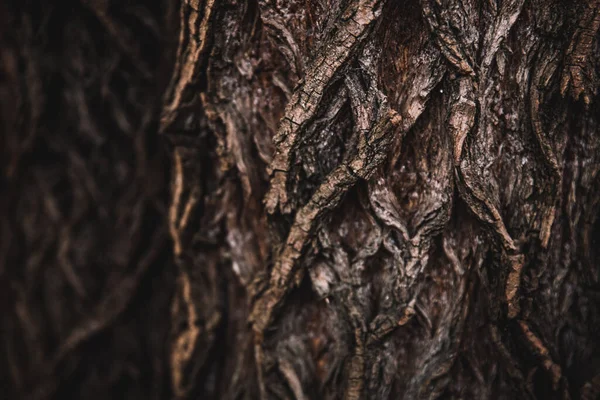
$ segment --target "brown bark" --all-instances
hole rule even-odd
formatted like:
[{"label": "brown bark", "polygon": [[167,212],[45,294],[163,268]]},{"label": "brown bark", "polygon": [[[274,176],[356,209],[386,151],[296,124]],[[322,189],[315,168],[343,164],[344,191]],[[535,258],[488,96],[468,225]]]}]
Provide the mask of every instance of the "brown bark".
[{"label": "brown bark", "polygon": [[176,2],[69,0],[61,3],[26,0],[0,4],[0,85],[2,164],[0,262],[0,291],[3,295],[0,376],[9,398],[344,399],[595,399],[600,395],[600,136],[599,128],[600,2],[555,0],[408,0],[183,0]]}]

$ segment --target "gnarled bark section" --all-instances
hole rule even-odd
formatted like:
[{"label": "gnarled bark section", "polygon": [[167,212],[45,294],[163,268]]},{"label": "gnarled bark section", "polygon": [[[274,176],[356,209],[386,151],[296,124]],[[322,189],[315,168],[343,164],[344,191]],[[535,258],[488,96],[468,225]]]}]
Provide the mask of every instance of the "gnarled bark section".
[{"label": "gnarled bark section", "polygon": [[65,5],[25,2],[0,5],[0,140],[2,173],[0,183],[0,288],[3,317],[0,350],[0,381],[11,398],[53,398],[386,399],[462,398],[485,399],[593,399],[600,393],[600,285],[600,152],[598,84],[600,8],[598,0],[457,0],[185,0],[170,2],[68,0]]},{"label": "gnarled bark section", "polygon": [[340,10],[338,21],[318,51],[317,55],[308,67],[304,78],[292,95],[288,102],[285,113],[276,135],[273,139],[276,149],[273,160],[268,168],[271,174],[270,188],[265,197],[266,210],[271,214],[278,206],[282,212],[288,213],[292,211],[292,207],[289,203],[286,186],[287,182],[287,172],[290,168],[291,158],[298,148],[298,144],[302,139],[302,132],[314,117],[327,87],[331,84],[335,75],[367,37],[371,26],[381,12],[382,0],[354,0],[349,3],[344,10]]}]

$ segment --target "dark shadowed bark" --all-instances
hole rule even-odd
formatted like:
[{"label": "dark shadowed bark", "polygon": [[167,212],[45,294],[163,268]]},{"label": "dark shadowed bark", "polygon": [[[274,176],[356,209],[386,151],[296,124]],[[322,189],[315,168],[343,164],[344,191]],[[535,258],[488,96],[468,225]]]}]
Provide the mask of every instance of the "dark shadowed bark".
[{"label": "dark shadowed bark", "polygon": [[0,381],[8,399],[600,399],[600,101],[598,93],[600,66],[600,0],[193,0],[144,2],[140,0],[21,1],[0,2],[0,144],[1,156],[0,291],[1,296]]}]

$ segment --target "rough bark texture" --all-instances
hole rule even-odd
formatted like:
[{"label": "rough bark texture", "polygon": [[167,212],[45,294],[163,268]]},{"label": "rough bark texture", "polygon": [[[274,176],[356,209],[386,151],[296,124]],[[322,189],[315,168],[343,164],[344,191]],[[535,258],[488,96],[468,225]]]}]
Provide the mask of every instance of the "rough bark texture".
[{"label": "rough bark texture", "polygon": [[1,302],[0,379],[8,399],[47,399],[587,399],[600,399],[600,101],[598,94],[600,63],[600,0],[205,0],[157,1],[65,0],[58,2],[23,0],[0,3],[1,194],[0,281]]}]

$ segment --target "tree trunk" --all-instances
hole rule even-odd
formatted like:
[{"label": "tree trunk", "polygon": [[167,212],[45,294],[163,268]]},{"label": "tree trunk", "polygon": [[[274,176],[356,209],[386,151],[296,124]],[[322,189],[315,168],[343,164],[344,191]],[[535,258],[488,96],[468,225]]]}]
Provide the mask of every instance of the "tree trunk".
[{"label": "tree trunk", "polygon": [[595,399],[600,397],[600,105],[597,93],[600,67],[600,0],[529,0],[188,0],[159,2],[94,0],[22,1],[0,3],[0,111],[2,160],[0,246],[0,291],[3,295],[0,358],[2,386],[10,399]]}]

